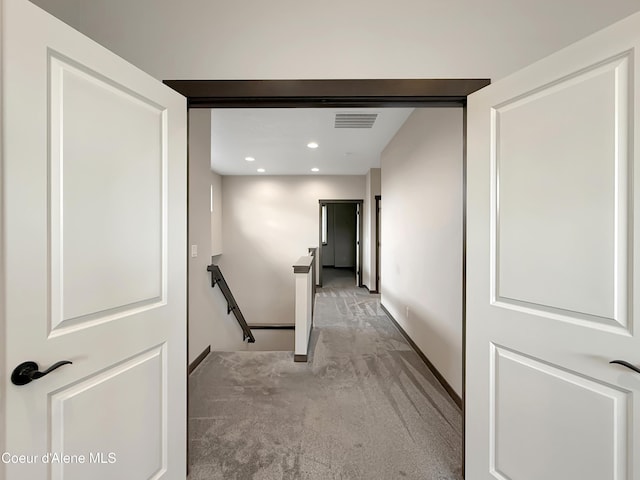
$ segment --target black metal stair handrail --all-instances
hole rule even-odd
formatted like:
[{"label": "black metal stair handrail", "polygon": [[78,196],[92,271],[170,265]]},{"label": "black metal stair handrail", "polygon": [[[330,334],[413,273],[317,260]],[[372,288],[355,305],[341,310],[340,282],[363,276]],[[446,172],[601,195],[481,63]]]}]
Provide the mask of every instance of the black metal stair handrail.
[{"label": "black metal stair handrail", "polygon": [[253,329],[266,330],[295,330],[295,323],[255,323],[253,324],[249,324],[249,328],[253,330]]},{"label": "black metal stair handrail", "polygon": [[219,266],[213,264],[206,267],[211,274],[211,285],[213,289],[216,285],[218,285],[227,302],[227,313],[229,314],[233,312],[243,332],[243,341],[248,341],[248,343],[255,343],[255,339],[227,283],[219,267]]}]

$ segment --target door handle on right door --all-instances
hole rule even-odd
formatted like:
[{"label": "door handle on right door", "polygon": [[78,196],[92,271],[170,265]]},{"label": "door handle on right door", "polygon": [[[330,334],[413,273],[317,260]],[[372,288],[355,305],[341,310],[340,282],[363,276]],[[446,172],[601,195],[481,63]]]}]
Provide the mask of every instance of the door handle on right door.
[{"label": "door handle on right door", "polygon": [[614,360],[609,362],[611,364],[618,364],[626,367],[640,374],[640,368],[637,367],[626,361],[622,360]]}]

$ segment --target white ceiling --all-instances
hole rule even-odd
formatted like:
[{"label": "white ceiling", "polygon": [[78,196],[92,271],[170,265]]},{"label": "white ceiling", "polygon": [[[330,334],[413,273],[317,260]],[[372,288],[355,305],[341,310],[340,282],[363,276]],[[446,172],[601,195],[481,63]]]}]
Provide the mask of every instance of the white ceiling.
[{"label": "white ceiling", "polygon": [[[347,108],[297,108],[293,109],[212,109],[212,169],[223,175],[258,175],[257,168],[265,168],[264,175],[365,175],[369,169],[380,167],[380,154],[414,109],[407,108],[351,109]],[[377,118],[372,128],[333,128],[336,113],[378,113]],[[308,148],[307,144],[312,141],[320,145],[315,149]],[[246,161],[245,157],[256,158],[253,162]],[[314,167],[319,169],[318,173],[310,171]]]},{"label": "white ceiling", "polygon": [[[640,0],[325,0],[321,2],[294,0],[30,0],[158,79],[345,79],[488,78],[495,81],[633,13],[640,11]],[[230,120],[229,130],[216,140],[214,166],[221,172],[249,173],[261,165],[270,173],[306,173],[313,166],[320,168],[320,173],[361,173],[378,162],[377,155],[390,138],[389,130],[379,134],[359,132],[355,135],[372,135],[369,140],[343,138],[336,132],[314,127],[313,119],[299,119],[277,128],[284,120],[250,119]],[[319,149],[313,153],[299,146],[311,135],[318,135]],[[250,148],[257,161],[250,165],[242,162]],[[231,128],[234,122],[243,126],[241,130]],[[235,115],[229,110],[221,115]]]},{"label": "white ceiling", "polygon": [[640,0],[328,0],[317,2],[298,0],[31,0],[158,79],[211,79],[446,78],[490,78],[494,81],[640,9]]}]

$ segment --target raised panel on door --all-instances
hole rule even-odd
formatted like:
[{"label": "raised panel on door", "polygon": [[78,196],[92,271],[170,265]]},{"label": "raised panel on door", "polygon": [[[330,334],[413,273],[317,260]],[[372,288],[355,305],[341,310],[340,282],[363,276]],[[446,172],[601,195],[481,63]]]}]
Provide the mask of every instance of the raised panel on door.
[{"label": "raised panel on door", "polygon": [[165,108],[53,52],[49,52],[51,157],[50,162],[50,247],[52,302],[52,336],[128,315],[166,302],[166,167],[166,121]]},{"label": "raised panel on door", "polygon": [[588,326],[618,330],[627,326],[629,201],[628,192],[628,104],[630,97],[630,55],[625,53],[502,103],[493,108],[493,119],[494,249],[494,282],[495,302],[524,308],[543,316],[551,314],[570,321],[579,321]]},{"label": "raised panel on door", "polygon": [[[56,462],[51,464],[51,480],[70,480],[128,478],[152,479],[161,477],[167,467],[167,414],[165,407],[167,391],[166,358],[166,345],[150,350],[52,393],[48,398],[52,421],[50,437],[51,453],[66,452],[83,456],[70,463]],[[96,405],[101,405],[100,411],[96,413]],[[105,421],[110,426],[104,429]],[[104,399],[110,399],[105,406]]]},{"label": "raised panel on door", "polygon": [[[491,363],[491,420],[490,469],[495,478],[502,480],[574,479],[587,480],[624,480],[628,478],[629,439],[631,392],[613,385],[609,385],[537,359],[497,346],[493,344]],[[554,424],[553,432],[549,432],[544,426]]]}]

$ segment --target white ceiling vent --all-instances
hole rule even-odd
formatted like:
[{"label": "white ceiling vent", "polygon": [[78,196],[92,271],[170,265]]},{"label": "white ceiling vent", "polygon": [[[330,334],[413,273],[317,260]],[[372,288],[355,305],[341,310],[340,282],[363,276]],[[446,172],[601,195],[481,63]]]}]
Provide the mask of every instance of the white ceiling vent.
[{"label": "white ceiling vent", "polygon": [[377,113],[337,113],[335,117],[335,128],[365,128],[369,129],[373,127],[378,115]]}]

